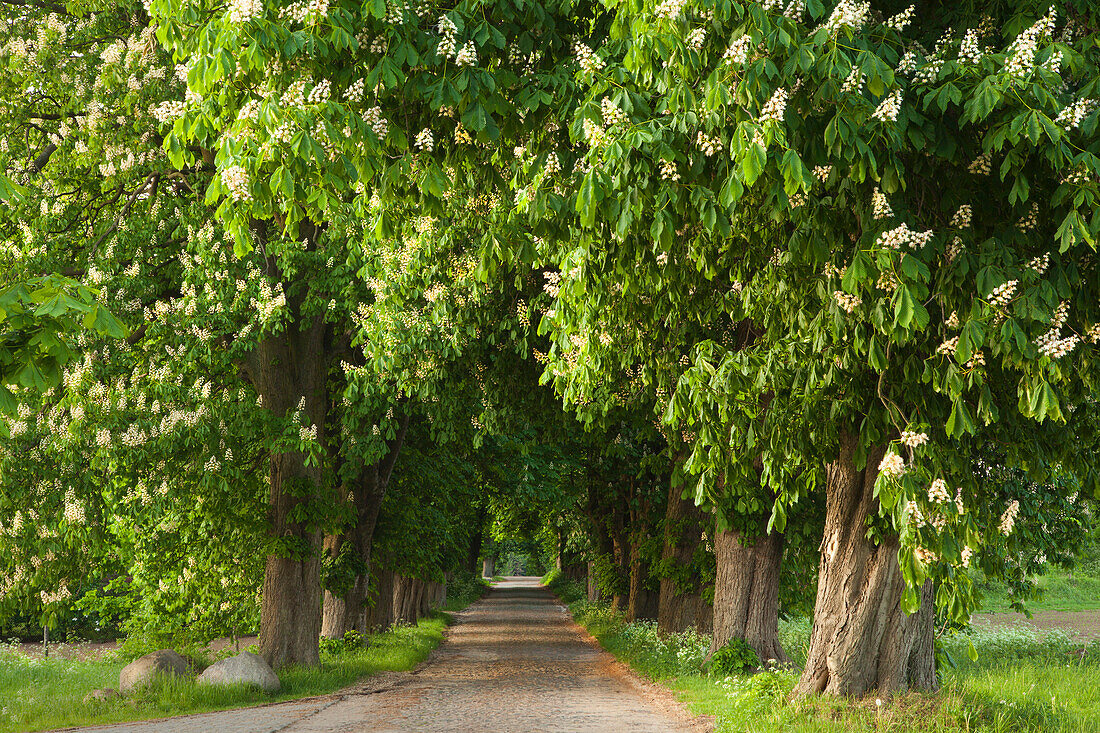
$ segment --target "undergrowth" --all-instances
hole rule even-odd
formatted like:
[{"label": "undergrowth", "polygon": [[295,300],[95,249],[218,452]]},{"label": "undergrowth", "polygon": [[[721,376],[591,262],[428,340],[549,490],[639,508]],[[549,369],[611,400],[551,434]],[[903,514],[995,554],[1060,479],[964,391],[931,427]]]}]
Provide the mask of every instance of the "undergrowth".
[{"label": "undergrowth", "polygon": [[[1085,648],[1063,633],[1054,631],[1041,634],[1026,626],[975,628],[939,640],[951,663],[942,670],[943,688],[937,693],[906,693],[887,700],[871,698],[855,700],[818,697],[791,699],[791,694],[805,660],[812,623],[806,618],[780,622],[780,639],[793,664],[787,668],[771,666],[755,674],[722,675],[704,672],[703,663],[710,639],[693,631],[661,635],[652,621],[626,623],[605,604],[588,602],[560,579],[550,578],[550,587],[566,600],[576,620],[598,639],[601,645],[642,675],[669,685],[696,714],[714,716],[718,732],[775,733],[830,733],[876,731],[910,733],[1100,733],[1100,640]],[[977,659],[970,659],[972,645]]]}]

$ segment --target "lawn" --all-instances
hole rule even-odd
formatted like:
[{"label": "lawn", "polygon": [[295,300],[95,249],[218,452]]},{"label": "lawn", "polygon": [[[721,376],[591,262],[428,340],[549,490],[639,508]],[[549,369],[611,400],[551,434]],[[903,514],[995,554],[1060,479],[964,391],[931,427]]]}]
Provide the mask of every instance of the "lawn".
[{"label": "lawn", "polygon": [[[1025,605],[1032,611],[1042,611],[1046,610],[1065,611],[1100,610],[1100,578],[1082,574],[1072,574],[1062,571],[1053,571],[1037,578],[1036,583],[1042,591],[1040,599],[1027,601]],[[1002,584],[982,585],[984,594],[983,603],[983,610],[987,612],[1005,612],[1012,611],[1011,605],[1012,600],[1007,587]]]},{"label": "lawn", "polygon": [[[386,632],[367,636],[368,643],[359,649],[322,652],[320,668],[288,668],[278,671],[283,690],[272,696],[255,688],[197,686],[193,681],[161,680],[130,698],[86,703],[82,700],[93,688],[117,688],[124,661],[112,654],[100,659],[78,660],[28,658],[11,647],[0,646],[0,733],[10,733],[148,719],[242,707],[331,693],[378,672],[409,670],[425,659],[441,642],[450,619],[446,612],[436,612],[413,625],[398,626]],[[449,600],[443,611],[456,611],[476,599],[477,595]]]}]

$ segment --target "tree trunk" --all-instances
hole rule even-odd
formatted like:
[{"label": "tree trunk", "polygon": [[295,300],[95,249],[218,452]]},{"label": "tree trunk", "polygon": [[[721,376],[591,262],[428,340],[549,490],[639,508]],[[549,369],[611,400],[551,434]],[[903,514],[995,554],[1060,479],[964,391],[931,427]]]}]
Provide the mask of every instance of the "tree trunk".
[{"label": "tree trunk", "polygon": [[482,568],[482,577],[491,579],[494,575],[494,561],[492,557],[487,557],[483,559]]},{"label": "tree trunk", "polygon": [[625,617],[626,621],[647,620],[655,620],[657,616],[659,603],[659,594],[646,588],[646,583],[650,577],[642,557],[641,542],[636,541],[631,545],[630,554],[630,577],[628,598]]},{"label": "tree trunk", "polygon": [[356,512],[353,525],[340,534],[325,538],[325,550],[335,555],[339,553],[344,542],[350,542],[356,557],[362,565],[363,572],[356,577],[351,587],[341,596],[325,590],[321,634],[328,638],[342,638],[347,631],[353,629],[364,630],[366,626],[367,594],[369,584],[374,531],[392,472],[408,426],[409,416],[405,413],[400,419],[395,437],[387,443],[387,454],[377,462],[364,467],[353,486],[351,496]]},{"label": "tree trunk", "polygon": [[589,560],[588,565],[587,588],[587,597],[588,601],[593,602],[600,600],[600,589],[595,570],[595,563]]},{"label": "tree trunk", "polygon": [[[269,520],[276,549],[267,557],[261,602],[260,653],[274,669],[290,664],[319,665],[318,640],[321,622],[320,560],[321,532],[312,525],[294,520],[304,505],[318,500],[323,485],[320,465],[306,465],[306,455],[295,452],[273,452],[270,456]],[[297,313],[301,302],[288,305],[293,314],[285,329],[262,340],[252,352],[247,365],[249,375],[267,410],[280,417],[287,416],[303,405],[300,417],[304,426],[317,428],[318,440],[323,444],[326,407],[325,381],[327,373],[324,350],[325,325],[321,316],[304,321]]]},{"label": "tree trunk", "polygon": [[[354,626],[354,622],[348,619],[348,608],[356,608],[356,582],[350,590],[343,596],[337,595],[328,590],[324,591],[323,597],[321,636],[332,639],[342,638],[346,630]],[[325,555],[335,556],[339,554],[345,534],[325,535],[323,547]]]},{"label": "tree trunk", "polygon": [[883,696],[902,690],[934,687],[935,681],[934,662],[931,652],[932,603],[930,586],[921,589],[922,609],[910,617],[899,607],[905,585],[898,564],[899,539],[893,534],[877,543],[867,537],[867,520],[879,512],[873,489],[885,447],[878,446],[868,451],[866,468],[858,470],[855,463],[857,436],[845,433],[841,436],[839,457],[827,467],[825,524],[813,627],[806,666],[794,693],[798,695],[821,693],[854,697],[876,691]]},{"label": "tree trunk", "polygon": [[[735,638],[742,639],[755,650],[762,663],[772,659],[782,663],[789,661],[780,644],[778,637],[778,601],[779,575],[783,550],[783,535],[777,533],[753,537],[734,530],[727,530],[716,533],[715,548],[717,564],[713,611],[712,654]],[[762,534],[766,529],[766,522],[761,521],[759,529]]]},{"label": "tree trunk", "polygon": [[625,531],[613,533],[612,538],[613,552],[612,557],[615,570],[614,588],[611,600],[613,610],[617,612],[625,612],[628,599],[629,599],[630,547]]},{"label": "tree trunk", "polygon": [[467,558],[467,567],[471,573],[476,573],[478,569],[478,563],[481,554],[485,532],[484,527],[487,516],[487,510],[485,506],[479,507],[475,522],[475,526],[474,530],[471,534]]},{"label": "tree trunk", "polygon": [[384,631],[392,625],[394,619],[393,615],[394,601],[394,574],[392,570],[383,567],[381,563],[375,563],[372,568],[371,576],[374,584],[375,593],[372,604],[368,606],[364,619],[363,632],[374,631]]},{"label": "tree trunk", "polygon": [[670,481],[664,529],[658,613],[657,617],[659,629],[667,633],[677,633],[691,627],[705,633],[711,629],[712,609],[702,598],[698,572],[695,568],[694,556],[702,542],[703,527],[706,516],[690,499],[683,499],[681,488]]}]

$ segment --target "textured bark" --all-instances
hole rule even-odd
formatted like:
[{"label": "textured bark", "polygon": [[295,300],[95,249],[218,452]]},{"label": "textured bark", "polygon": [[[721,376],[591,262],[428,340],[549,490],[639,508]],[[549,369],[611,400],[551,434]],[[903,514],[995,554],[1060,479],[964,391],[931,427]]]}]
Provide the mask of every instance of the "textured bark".
[{"label": "textured bark", "polygon": [[612,533],[612,557],[615,573],[614,589],[611,595],[611,602],[613,610],[617,612],[625,612],[629,595],[630,559],[630,546],[626,536],[626,532],[621,530]]},{"label": "textured bark", "polygon": [[491,578],[495,576],[494,567],[495,563],[493,557],[487,557],[483,559],[482,568],[482,576],[486,578]]},{"label": "textured bark", "polygon": [[377,562],[373,565],[371,574],[373,590],[373,598],[369,598],[365,616],[364,628],[368,631],[380,631],[388,628],[393,624],[394,592],[394,572]]},{"label": "textured bark", "polygon": [[394,576],[393,611],[394,620],[409,623],[414,623],[429,612],[433,602],[437,602],[440,596],[441,584],[398,574]]},{"label": "textured bark", "polygon": [[[693,565],[694,554],[701,543],[705,516],[692,500],[683,498],[681,488],[670,483],[664,526],[664,541],[662,553],[662,576],[660,580],[658,613],[657,618],[659,629],[667,633],[676,633],[692,627],[703,633],[710,632],[713,616],[712,607],[703,600],[700,592],[698,574]],[[691,579],[687,585],[682,581],[685,577]]]},{"label": "textured bark", "polygon": [[[269,519],[272,535],[282,546],[267,558],[261,604],[260,653],[275,669],[292,663],[313,666],[319,664],[318,640],[321,623],[320,558],[322,539],[319,531],[291,519],[300,505],[317,499],[322,485],[321,469],[318,465],[306,466],[304,453],[274,453],[270,455]],[[247,365],[249,375],[267,410],[281,417],[295,410],[300,401],[304,401],[303,421],[317,427],[322,445],[324,440],[326,363],[324,357],[325,326],[321,317],[306,320],[296,316],[301,302],[287,304],[293,315],[285,329],[262,340],[253,351]]]},{"label": "textured bark", "polygon": [[594,602],[600,600],[600,589],[595,570],[595,562],[589,561],[587,565],[588,572],[587,581],[587,598],[590,602]]},{"label": "textured bark", "polygon": [[718,532],[715,538],[715,549],[717,564],[713,612],[713,625],[711,653],[724,646],[733,638],[741,638],[755,650],[761,662],[772,660],[783,662],[789,661],[778,640],[778,599],[779,577],[783,548],[783,535],[777,533],[761,536],[766,529],[766,523],[761,521],[757,536],[748,536],[738,531],[730,530]]},{"label": "textured bark", "polygon": [[649,590],[646,586],[649,574],[642,557],[641,544],[637,541],[631,544],[629,571],[630,575],[629,588],[625,617],[627,621],[646,620],[655,620],[657,616],[659,603],[659,593]]},{"label": "textured bark", "polygon": [[[342,638],[347,628],[354,628],[354,622],[348,619],[348,608],[356,608],[356,601],[359,590],[359,581],[342,597],[325,589],[322,610],[322,618],[321,635],[327,638]],[[344,534],[324,536],[323,551],[325,555],[334,556],[339,554]]]},{"label": "textured bark", "polygon": [[342,597],[325,590],[322,618],[322,635],[329,638],[340,638],[349,630],[367,631],[367,599],[370,576],[374,531],[392,472],[406,433],[409,418],[406,413],[401,419],[395,437],[387,443],[387,454],[376,463],[364,467],[351,489],[351,496],[355,509],[354,524],[343,533],[325,538],[325,551],[337,555],[343,543],[350,542],[365,571],[357,577],[348,591]]},{"label": "textured bark", "polygon": [[927,689],[935,686],[934,662],[931,651],[932,606],[930,585],[922,589],[922,610],[910,616],[904,613],[899,605],[905,585],[898,564],[899,538],[890,535],[877,544],[867,538],[867,519],[879,511],[873,489],[884,447],[869,450],[865,469],[857,470],[855,463],[856,435],[841,435],[839,457],[827,467],[826,516],[813,627],[805,670],[795,690],[796,695],[820,693],[857,697],[874,691],[883,696],[906,689]]}]

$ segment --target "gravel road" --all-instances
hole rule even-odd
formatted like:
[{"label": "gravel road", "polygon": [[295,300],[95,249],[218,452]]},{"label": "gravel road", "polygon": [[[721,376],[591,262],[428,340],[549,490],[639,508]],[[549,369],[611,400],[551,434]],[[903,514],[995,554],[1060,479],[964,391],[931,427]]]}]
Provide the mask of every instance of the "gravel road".
[{"label": "gravel road", "polygon": [[603,733],[613,732],[670,733],[709,730],[705,721],[691,718],[664,689],[639,681],[573,623],[566,609],[533,578],[508,578],[458,617],[445,643],[414,672],[375,677],[335,695],[262,707],[145,722],[80,729],[108,733],[326,733],[538,732]]}]

